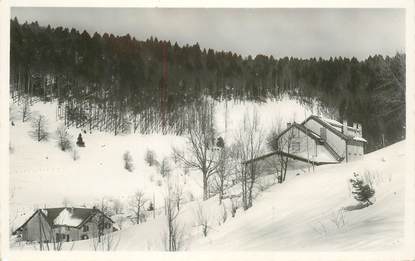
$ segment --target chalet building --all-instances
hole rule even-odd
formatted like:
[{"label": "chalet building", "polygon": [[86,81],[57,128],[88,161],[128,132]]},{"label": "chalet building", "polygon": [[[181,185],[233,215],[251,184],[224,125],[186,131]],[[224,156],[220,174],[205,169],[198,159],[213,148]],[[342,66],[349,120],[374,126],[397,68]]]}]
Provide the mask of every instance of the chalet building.
[{"label": "chalet building", "polygon": [[36,210],[30,218],[29,218],[17,229],[13,233],[21,236],[22,240],[26,241],[47,242],[57,242],[83,240],[96,237],[115,231],[114,225],[114,221],[99,210],[94,208],[78,208],[65,207],[61,208],[48,208]]},{"label": "chalet building", "polygon": [[265,161],[269,162],[272,157],[278,154],[283,155],[290,159],[290,168],[301,168],[307,165],[311,165],[334,164],[342,162],[348,162],[362,158],[366,141],[362,136],[362,128],[360,124],[354,123],[349,127],[346,121],[342,123],[334,120],[328,119],[318,116],[312,115],[301,123],[288,123],[286,129],[278,135],[276,139],[278,146],[276,150],[265,154],[257,158],[243,163],[249,163],[255,161]]}]

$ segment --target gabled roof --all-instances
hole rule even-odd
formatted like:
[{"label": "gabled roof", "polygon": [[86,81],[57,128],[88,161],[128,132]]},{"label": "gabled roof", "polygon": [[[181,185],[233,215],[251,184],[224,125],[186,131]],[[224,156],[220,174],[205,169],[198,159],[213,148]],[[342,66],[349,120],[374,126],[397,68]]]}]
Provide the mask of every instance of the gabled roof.
[{"label": "gabled roof", "polygon": [[291,129],[295,127],[296,128],[297,128],[303,132],[311,138],[318,141],[322,141],[321,137],[317,134],[311,130],[305,127],[305,126],[294,122],[286,129],[280,133],[277,137],[277,139],[278,139],[287,132]]},{"label": "gabled roof", "polygon": [[274,151],[269,153],[268,153],[259,157],[243,162],[241,163],[243,164],[247,164],[260,160],[267,158],[271,156],[280,154],[281,155],[297,160],[304,162],[313,164],[317,166],[325,164],[336,164],[340,162],[326,161],[317,161],[312,159],[308,159],[301,156],[289,153],[287,153],[283,151]]},{"label": "gabled roof", "polygon": [[61,226],[65,226],[78,228],[80,227],[98,213],[101,214],[114,224],[114,221],[103,213],[103,212],[98,209],[92,208],[79,208],[63,207],[61,208],[51,208],[39,209],[34,212],[33,215],[28,218],[25,223],[15,230],[15,232],[19,230],[25,226],[36,214],[36,213],[40,213],[51,227]]},{"label": "gabled roof", "polygon": [[312,119],[319,123],[341,138],[345,140],[349,140],[353,139],[353,137],[345,135],[345,134],[339,131],[326,121],[325,121],[319,117],[314,115],[311,115],[305,120],[300,124],[303,125],[308,121],[311,119]]}]

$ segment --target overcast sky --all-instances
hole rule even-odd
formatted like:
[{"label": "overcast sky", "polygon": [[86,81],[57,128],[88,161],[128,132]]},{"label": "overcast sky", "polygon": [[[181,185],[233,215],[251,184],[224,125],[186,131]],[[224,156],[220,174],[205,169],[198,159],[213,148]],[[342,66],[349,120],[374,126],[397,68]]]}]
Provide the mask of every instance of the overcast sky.
[{"label": "overcast sky", "polygon": [[86,30],[92,34],[96,32],[102,33],[107,32],[117,35],[129,34],[141,40],[154,36],[160,39],[167,40],[181,44],[193,44],[198,42],[202,48],[208,48],[236,52],[244,56],[262,54],[278,57],[289,56],[306,58],[313,57],[322,57],[327,58],[331,56],[355,57],[362,59],[374,54],[393,55],[398,51],[404,51],[405,43],[405,11],[401,9],[210,9],[176,9],[142,8],[32,8],[12,8],[12,18],[16,16],[20,22],[29,21],[37,21],[42,25],[73,27],[81,31]]}]

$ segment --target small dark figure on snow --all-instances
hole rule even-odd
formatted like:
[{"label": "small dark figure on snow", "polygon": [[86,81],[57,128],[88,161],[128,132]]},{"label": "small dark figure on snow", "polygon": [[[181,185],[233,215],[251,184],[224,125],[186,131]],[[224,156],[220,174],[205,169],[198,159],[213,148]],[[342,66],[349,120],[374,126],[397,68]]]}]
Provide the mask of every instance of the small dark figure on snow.
[{"label": "small dark figure on snow", "polygon": [[86,130],[83,130],[84,134],[86,134]]},{"label": "small dark figure on snow", "polygon": [[81,133],[79,133],[76,144],[77,144],[78,147],[85,147],[85,144],[82,138],[82,137]]},{"label": "small dark figure on snow", "polygon": [[14,121],[11,121],[11,125],[14,126],[15,126]]}]

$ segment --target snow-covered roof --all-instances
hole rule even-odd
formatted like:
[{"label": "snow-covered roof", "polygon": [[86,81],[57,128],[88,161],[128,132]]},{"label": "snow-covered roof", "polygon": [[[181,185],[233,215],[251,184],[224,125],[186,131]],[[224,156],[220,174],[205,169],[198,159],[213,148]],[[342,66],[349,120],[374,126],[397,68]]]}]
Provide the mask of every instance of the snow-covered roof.
[{"label": "snow-covered roof", "polygon": [[365,142],[367,142],[367,140],[361,137],[356,136],[356,137],[353,138],[353,140]]},{"label": "snow-covered roof", "polygon": [[322,117],[320,117],[321,119],[327,123],[336,127],[342,127],[343,125],[343,124],[335,120]]},{"label": "snow-covered roof", "polygon": [[62,225],[75,227],[80,225],[83,221],[84,219],[74,214],[74,212],[69,208],[64,208],[59,214],[53,221],[53,225]]},{"label": "snow-covered roof", "polygon": [[[84,222],[88,219],[93,216],[98,212],[102,214],[109,220],[113,223],[115,222],[99,210],[97,209],[83,208],[79,208],[65,207],[63,208],[47,208],[35,211],[25,222],[16,229],[16,231],[19,230],[39,211],[41,212],[49,225],[54,226],[62,226],[79,227]],[[19,221],[18,225],[23,221]]]}]

